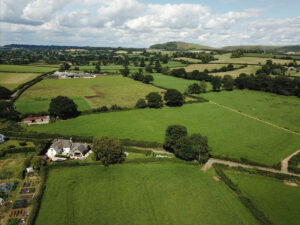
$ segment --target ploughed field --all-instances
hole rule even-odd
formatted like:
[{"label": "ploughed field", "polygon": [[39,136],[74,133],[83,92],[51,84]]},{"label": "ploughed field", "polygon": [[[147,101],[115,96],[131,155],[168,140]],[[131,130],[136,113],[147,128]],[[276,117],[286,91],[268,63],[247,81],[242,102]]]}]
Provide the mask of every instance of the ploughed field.
[{"label": "ploughed field", "polygon": [[134,225],[159,224],[163,225],[174,224],[201,224],[205,225],[232,224],[258,224],[252,215],[241,203],[233,192],[221,182],[212,179],[215,174],[213,170],[203,173],[198,166],[174,162],[161,162],[159,163],[137,164],[125,164],[106,168],[102,166],[92,166],[72,168],[63,168],[51,170],[49,174],[44,195],[42,199],[41,207],[37,218],[36,225],[81,225],[85,224],[92,225],[104,224],[109,225],[121,224],[126,225]]},{"label": "ploughed field", "polygon": [[48,111],[49,106],[51,99],[60,95],[67,96],[73,99],[78,106],[78,109],[81,111],[93,108],[97,108],[105,105],[109,107],[114,104],[123,107],[133,107],[139,98],[143,98],[150,92],[161,92],[164,90],[127,78],[125,78],[119,75],[112,75],[110,76],[99,76],[93,79],[45,79],[26,90],[17,101],[16,104],[17,110],[23,113]]},{"label": "ploughed field", "polygon": [[299,203],[300,195],[300,189],[297,183],[284,181],[273,178],[245,173],[230,171],[226,172],[226,173],[234,183],[238,185],[239,188],[245,196],[251,199],[254,204],[259,210],[263,211],[266,216],[268,216],[275,225],[280,225],[291,224],[289,225],[299,224],[300,218],[300,201]]},{"label": "ploughed field", "polygon": [[181,107],[165,107],[161,109],[146,109],[107,113],[103,113],[81,116],[77,118],[64,121],[59,121],[46,125],[29,127],[28,130],[46,133],[53,133],[70,135],[91,136],[99,136],[106,135],[118,138],[128,138],[138,140],[164,142],[165,131],[169,125],[178,124],[186,126],[189,133],[200,133],[208,137],[209,143],[212,147],[212,154],[234,158],[245,158],[249,160],[272,165],[278,162],[299,149],[300,145],[300,136],[263,123],[259,121],[252,119],[210,103],[196,103],[194,104],[187,104]]}]

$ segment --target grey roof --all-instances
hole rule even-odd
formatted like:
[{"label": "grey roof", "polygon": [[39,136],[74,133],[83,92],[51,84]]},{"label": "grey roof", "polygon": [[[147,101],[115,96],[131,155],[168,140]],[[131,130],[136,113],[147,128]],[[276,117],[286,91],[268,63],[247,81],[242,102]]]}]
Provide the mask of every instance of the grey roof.
[{"label": "grey roof", "polygon": [[82,153],[83,153],[88,150],[88,145],[86,144],[75,144],[71,147],[73,148],[69,151],[72,153],[76,151],[77,150],[81,152]]},{"label": "grey roof", "polygon": [[71,148],[72,146],[72,142],[69,140],[59,139],[57,140],[49,147],[55,149],[57,151],[63,150],[63,148]]},{"label": "grey roof", "polygon": [[0,134],[0,143],[4,142],[5,140],[5,136],[2,134]]}]

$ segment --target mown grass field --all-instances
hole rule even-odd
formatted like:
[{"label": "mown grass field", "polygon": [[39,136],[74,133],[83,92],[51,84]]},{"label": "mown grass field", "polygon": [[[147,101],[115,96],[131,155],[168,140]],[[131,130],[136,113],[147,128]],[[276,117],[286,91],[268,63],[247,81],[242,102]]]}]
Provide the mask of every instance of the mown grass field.
[{"label": "mown grass field", "polygon": [[50,66],[50,67],[43,66],[39,66],[23,65],[2,65],[4,64],[0,65],[0,72],[9,72],[26,73],[44,73],[57,70],[56,69],[56,68]]},{"label": "mown grass field", "polygon": [[251,74],[255,74],[257,70],[261,68],[260,66],[254,66],[250,65],[252,66],[248,66],[244,68],[231,71],[224,72],[210,73],[210,75],[219,76],[224,77],[222,76],[229,75],[230,75],[235,78],[239,76],[242,73]]},{"label": "mown grass field", "polygon": [[100,107],[105,105],[110,106],[114,104],[124,107],[133,107],[139,98],[144,98],[149,92],[161,92],[161,89],[135,81],[129,78],[125,78],[121,76],[100,76],[93,79],[45,79],[42,81],[31,87],[23,93],[16,103],[17,109],[21,112],[34,112],[47,111],[49,107],[49,103],[52,98],[61,95],[73,98],[78,105],[80,110]]},{"label": "mown grass field", "polygon": [[[238,63],[247,64],[245,63],[252,64],[265,64],[267,60],[272,60],[274,64],[275,63],[282,64],[287,64],[291,62],[293,62],[293,60],[289,60],[277,59],[269,58],[251,57],[245,57],[235,58],[231,58],[231,53],[226,54],[218,55],[213,56],[219,60],[213,61],[210,62],[213,63]],[[300,64],[300,61],[299,62]]]},{"label": "mown grass field", "polygon": [[[193,80],[189,80],[175,77],[161,74],[159,73],[154,73],[150,74],[152,75],[154,79],[153,84],[167,89],[172,89],[170,88],[176,89],[181,92],[183,93],[188,87],[190,85],[194,83],[199,83],[199,81]],[[211,90],[211,84],[207,82],[207,91],[210,90]]]},{"label": "mown grass field", "polygon": [[300,218],[300,201],[299,203],[300,195],[300,187],[286,186],[283,181],[258,175],[253,175],[245,173],[229,172],[225,172],[238,186],[242,190],[243,194],[250,198],[257,207],[262,211],[273,221],[275,225],[284,225],[288,224],[290,225],[299,224]]},{"label": "mown grass field", "polygon": [[300,148],[300,136],[293,134],[246,117],[239,114],[210,103],[198,103],[196,104],[188,104],[181,107],[165,107],[161,109],[151,109],[133,110],[121,112],[105,113],[81,116],[77,118],[64,121],[59,121],[47,125],[43,125],[27,128],[31,131],[36,131],[46,133],[56,133],[70,135],[95,136],[101,136],[106,135],[119,138],[128,138],[136,140],[155,141],[163,143],[166,129],[169,125],[176,124],[180,124],[187,127],[189,133],[200,133],[208,137],[209,143],[213,149],[212,154],[236,158],[242,157],[251,160],[271,165],[277,163]]},{"label": "mown grass field", "polygon": [[40,73],[16,73],[0,72],[0,86],[3,86],[11,90],[15,89],[16,88],[20,85],[29,81],[42,74]]},{"label": "mown grass field", "polygon": [[50,171],[40,210],[37,218],[36,225],[80,225],[84,224],[95,225],[101,224],[110,225],[120,224],[125,225],[149,225],[155,224],[168,225],[179,224],[183,225],[194,224],[212,225],[225,224],[257,224],[250,212],[242,205],[234,194],[221,182],[217,182],[213,179],[214,171],[203,173],[199,167],[180,163],[163,162],[165,163],[135,164],[126,164],[105,168],[101,166],[94,166],[58,169]]},{"label": "mown grass field", "polygon": [[213,92],[202,94],[200,96],[218,103],[235,109],[253,116],[267,121],[281,126],[293,130],[300,132],[300,99],[294,96],[285,96],[277,95],[270,93],[256,91],[246,90],[235,90],[231,92],[223,91],[219,93]]}]

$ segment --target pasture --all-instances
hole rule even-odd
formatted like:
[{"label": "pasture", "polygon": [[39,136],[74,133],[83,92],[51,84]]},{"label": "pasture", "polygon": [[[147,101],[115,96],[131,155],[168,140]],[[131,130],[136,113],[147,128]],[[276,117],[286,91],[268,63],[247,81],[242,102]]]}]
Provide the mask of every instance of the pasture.
[{"label": "pasture", "polygon": [[299,203],[300,195],[300,188],[298,187],[289,186],[284,184],[284,181],[276,179],[258,175],[254,175],[245,173],[233,172],[230,171],[226,173],[238,186],[241,189],[242,193],[252,200],[254,204],[268,216],[275,225],[291,224],[299,224],[300,218],[300,201]]},{"label": "pasture", "polygon": [[181,107],[165,107],[161,109],[147,109],[87,115],[64,121],[59,121],[46,125],[42,125],[28,128],[29,131],[35,131],[45,133],[55,133],[68,135],[91,136],[101,136],[106,135],[118,138],[127,138],[136,140],[153,141],[163,143],[166,129],[169,125],[178,124],[186,126],[190,134],[195,133],[200,133],[208,137],[209,143],[212,147],[212,154],[236,158],[246,158],[253,161],[264,163],[270,165],[277,163],[300,148],[300,136],[282,130],[253,119],[248,118],[239,114],[210,103],[198,103],[196,104],[188,104]]},{"label": "pasture", "polygon": [[20,85],[29,81],[35,78],[40,75],[42,74],[40,73],[16,73],[0,72],[0,86],[3,86],[11,90],[15,89],[16,88]]},{"label": "pasture", "polygon": [[[265,64],[267,60],[271,60],[274,62],[272,63],[283,64],[287,64],[291,62],[293,62],[293,60],[289,60],[277,59],[269,58],[251,57],[245,57],[235,58],[231,58],[231,53],[226,53],[228,54],[217,55],[213,56],[219,60],[213,61],[210,62],[213,63],[231,63],[236,64],[234,63],[245,64]],[[299,62],[300,64],[300,61]]]},{"label": "pasture", "polygon": [[117,224],[130,225],[141,225],[160,224],[164,225],[181,224],[185,225],[192,224],[218,225],[225,224],[258,224],[251,214],[239,201],[232,191],[221,182],[217,182],[212,178],[216,173],[212,170],[206,173],[202,172],[198,166],[172,162],[164,162],[160,163],[138,164],[127,164],[108,167],[94,166],[71,168],[55,169],[50,171],[37,220],[36,225],[77,225],[87,224],[96,225],[100,224],[113,225]]},{"label": "pasture", "polygon": [[257,70],[261,68],[260,66],[254,66],[250,65],[252,66],[248,66],[244,68],[231,71],[224,72],[210,73],[210,75],[219,76],[223,77],[223,76],[227,75],[231,75],[234,78],[238,77],[241,73],[251,74],[255,74]]},{"label": "pasture", "polygon": [[144,98],[149,92],[162,92],[162,90],[158,88],[120,76],[116,75],[110,76],[99,76],[93,79],[45,79],[26,90],[16,102],[17,109],[23,112],[34,111],[32,112],[48,111],[50,99],[60,95],[71,97],[78,103],[81,110],[92,108],[97,108],[105,105],[110,106],[114,104],[124,107],[133,107],[139,98]]},{"label": "pasture", "polygon": [[25,73],[44,73],[54,71],[57,69],[54,67],[39,66],[23,65],[6,65],[2,64],[1,66],[0,64],[0,72],[8,72]]},{"label": "pasture", "polygon": [[294,130],[300,132],[300,102],[298,97],[292,96],[286,96],[278,95],[270,93],[255,91],[247,90],[235,90],[233,91],[223,91],[219,93],[213,92],[202,94],[200,95],[207,99],[211,100],[215,102],[232,108],[250,115],[267,121],[289,129]]},{"label": "pasture", "polygon": [[[207,69],[209,71],[211,71],[215,69],[220,69],[225,66],[226,66],[227,68],[228,64],[193,64],[189,65],[185,67],[184,67],[186,71],[187,72],[191,72],[195,70],[200,70],[198,71],[202,72]],[[235,65],[234,66],[235,68],[239,68],[239,66]]]}]

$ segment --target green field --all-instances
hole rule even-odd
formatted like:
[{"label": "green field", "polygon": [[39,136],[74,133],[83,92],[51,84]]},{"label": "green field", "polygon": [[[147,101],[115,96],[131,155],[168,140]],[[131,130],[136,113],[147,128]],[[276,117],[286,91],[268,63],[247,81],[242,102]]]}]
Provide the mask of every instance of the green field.
[{"label": "green field", "polygon": [[247,66],[247,67],[240,69],[235,70],[226,72],[210,73],[210,75],[218,76],[222,76],[222,77],[226,75],[230,75],[234,78],[238,77],[241,73],[251,74],[255,74],[257,70],[261,68],[260,66]]},{"label": "green field", "polygon": [[213,179],[214,171],[202,172],[198,166],[188,165],[180,163],[166,162],[162,163],[138,164],[128,164],[108,167],[94,166],[59,169],[50,171],[36,225],[96,225],[100,224],[111,225],[119,224],[126,225],[178,224],[182,225],[195,224],[211,225],[226,224],[258,224],[251,214],[239,201],[232,191],[225,186],[222,182],[218,182]]},{"label": "green field", "polygon": [[96,136],[109,135],[107,136],[122,138],[128,138],[136,140],[155,141],[163,143],[166,128],[172,124],[178,124],[185,125],[188,129],[189,133],[199,133],[208,136],[209,142],[213,149],[212,154],[238,158],[242,157],[251,160],[271,165],[278,162],[300,148],[300,136],[293,134],[246,117],[223,108],[209,103],[198,103],[196,104],[188,104],[181,107],[165,107],[161,109],[154,109],[132,110],[128,111],[87,115],[65,121],[59,121],[46,125],[42,125],[28,128],[29,130],[47,133],[57,133],[69,135]]},{"label": "green field", "polygon": [[288,60],[278,59],[268,58],[250,57],[231,58],[231,53],[226,54],[218,55],[213,56],[219,60],[213,61],[210,62],[213,63],[231,63],[254,64],[265,64],[267,60],[271,60],[274,62],[272,63],[283,64],[287,64],[291,62],[293,62],[293,60]]},{"label": "green field", "polygon": [[15,89],[16,88],[20,85],[29,81],[42,74],[38,73],[14,73],[0,72],[0,86],[3,86],[11,90]]},{"label": "green field", "polygon": [[[23,172],[24,169],[23,164],[25,160],[24,158],[20,159],[1,159],[0,162],[0,177],[3,176],[3,175],[7,177],[7,179],[2,179],[0,178],[0,183],[5,182],[10,179],[13,179],[20,178],[20,176]],[[5,174],[2,173],[4,172]]]},{"label": "green field", "polygon": [[255,205],[261,210],[273,221],[275,225],[294,225],[299,224],[300,218],[300,201],[299,203],[300,195],[300,191],[299,187],[289,186],[285,185],[283,181],[258,175],[253,175],[245,173],[231,172],[225,172],[238,186],[242,191],[242,193],[252,200]]},{"label": "green field", "polygon": [[[167,89],[172,89],[170,88],[176,89],[183,93],[188,87],[190,85],[194,83],[199,83],[199,81],[193,80],[189,80],[181,78],[165,75],[158,73],[153,73],[151,74],[154,78],[154,80],[153,84]],[[210,83],[207,83],[207,90],[210,90],[211,88],[211,87]]]},{"label": "green field", "polygon": [[[186,71],[187,72],[191,72],[195,70],[200,70],[198,71],[202,72],[207,69],[209,71],[211,71],[215,69],[220,69],[225,66],[226,66],[227,68],[228,64],[193,64],[189,65],[185,67],[184,67]],[[238,68],[240,67],[236,65],[233,67]]]},{"label": "green field", "polygon": [[21,112],[33,112],[48,111],[50,99],[59,95],[67,96],[74,98],[76,103],[79,105],[79,109],[83,110],[87,109],[100,107],[104,105],[109,106],[116,104],[123,107],[133,107],[139,98],[144,98],[149,93],[153,91],[156,92],[161,92],[161,89],[135,81],[131,79],[120,76],[100,76],[93,79],[45,79],[26,90],[16,102],[17,109]]},{"label": "green field", "polygon": [[226,106],[227,106],[256,117],[292,130],[300,132],[300,99],[294,96],[283,96],[270,93],[256,91],[246,90],[235,90],[231,92],[225,91],[220,93],[212,92],[200,95],[205,98]]},{"label": "green field", "polygon": [[55,68],[50,66],[50,67],[43,66],[39,66],[21,65],[2,65],[4,64],[0,65],[0,72],[10,72],[27,73],[44,73],[52,71],[55,71]]}]

